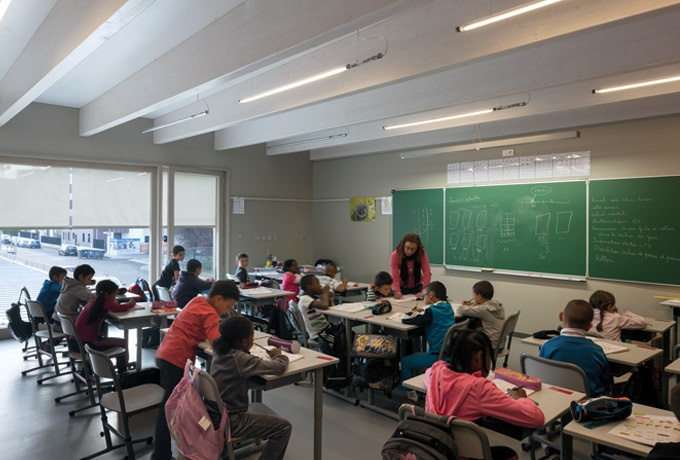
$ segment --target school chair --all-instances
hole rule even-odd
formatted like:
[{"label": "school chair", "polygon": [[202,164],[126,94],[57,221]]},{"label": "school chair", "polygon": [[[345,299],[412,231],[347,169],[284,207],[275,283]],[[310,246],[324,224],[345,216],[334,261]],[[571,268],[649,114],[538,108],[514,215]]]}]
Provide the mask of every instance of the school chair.
[{"label": "school chair", "polygon": [[[69,362],[58,362],[58,354],[55,348],[55,340],[64,340],[67,338],[66,334],[54,330],[53,325],[47,315],[43,306],[39,301],[26,299],[26,305],[28,310],[30,322],[33,329],[33,334],[39,366],[34,368],[22,371],[22,376],[26,375],[30,372],[41,369],[54,368],[54,374],[37,380],[39,385],[46,381],[64,375],[72,373],[69,371],[64,372],[62,368],[68,366]],[[45,329],[39,328],[39,320],[43,320]]]},{"label": "school chair", "polygon": [[319,350],[319,345],[318,341],[309,338],[309,334],[308,334],[302,313],[298,305],[293,299],[288,302],[289,309],[288,310],[292,316],[292,323],[296,330],[296,334],[301,340],[302,344],[305,348],[309,348],[313,350]]},{"label": "school chair", "polygon": [[[585,373],[581,368],[574,364],[534,356],[523,353],[520,357],[521,372],[525,374],[539,378],[542,382],[557,385],[561,387],[584,393],[587,399],[590,395],[588,379]],[[542,444],[546,446],[546,456],[541,459],[546,459],[560,451],[560,445],[550,440],[562,433],[559,425],[547,427],[545,436],[533,433],[528,438],[528,443],[522,447],[529,450],[531,460],[536,460],[534,449]],[[583,456],[574,452],[575,457],[590,459],[590,456]]]},{"label": "school chair", "polygon": [[679,344],[675,346],[673,352],[673,359],[675,360],[679,358],[680,358],[680,344]]},{"label": "school chair", "polygon": [[398,409],[399,420],[405,420],[409,414],[433,419],[449,425],[452,429],[459,457],[479,459],[492,459],[491,447],[488,436],[484,429],[472,422],[460,419],[453,419],[449,416],[441,416],[426,412],[422,407],[416,406],[409,404],[402,404]]},{"label": "school chair", "polygon": [[518,322],[518,319],[521,312],[517,311],[516,313],[506,318],[501,328],[497,342],[494,345],[494,354],[492,364],[492,369],[495,369],[497,360],[500,357],[504,357],[503,367],[507,367],[511,344],[513,335]]},{"label": "school chair", "polygon": [[448,346],[454,334],[459,331],[467,329],[469,324],[469,318],[461,322],[457,322],[448,328],[446,335],[439,353],[438,359],[440,360],[444,359],[445,356],[448,351]]},{"label": "school chair", "polygon": [[[84,345],[95,377],[96,386],[100,409],[103,430],[99,435],[105,438],[106,447],[95,453],[82,458],[81,460],[88,460],[122,447],[126,447],[128,460],[135,460],[133,445],[137,443],[152,444],[153,437],[133,440],[130,433],[129,420],[132,416],[158,407],[162,402],[165,391],[161,386],[154,384],[145,384],[126,389],[121,389],[119,378],[112,360],[106,353],[91,349],[89,345]],[[114,392],[105,392],[103,379],[109,379],[113,385]],[[107,412],[114,412],[119,415],[113,425],[108,420]],[[112,433],[123,442],[113,445],[111,434]]]},{"label": "school chair", "polygon": [[168,289],[162,286],[156,286],[157,299],[155,300],[164,301],[171,301],[172,299],[170,293]]},{"label": "school chair", "polygon": [[[94,377],[87,355],[84,351],[84,345],[80,337],[78,330],[72,320],[67,316],[57,313],[64,333],[77,343],[77,351],[72,350],[70,346],[68,352],[73,381],[76,391],[72,393],[55,398],[55,402],[59,403],[63,400],[70,397],[81,394],[87,394],[91,404],[69,411],[69,416],[73,416],[77,413],[90,408],[98,406],[95,396],[95,392],[92,385]],[[111,358],[122,355],[127,351],[121,347],[111,347],[103,352]],[[80,386],[85,386],[84,390]]]}]

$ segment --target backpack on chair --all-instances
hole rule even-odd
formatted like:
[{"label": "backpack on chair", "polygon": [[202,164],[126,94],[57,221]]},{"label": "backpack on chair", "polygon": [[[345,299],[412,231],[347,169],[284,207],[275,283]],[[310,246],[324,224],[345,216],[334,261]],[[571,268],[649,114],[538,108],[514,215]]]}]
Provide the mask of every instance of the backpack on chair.
[{"label": "backpack on chair", "polygon": [[6,310],[6,314],[8,321],[8,327],[14,339],[20,342],[27,342],[32,336],[32,327],[30,322],[24,321],[21,316],[21,309],[25,304],[25,300],[30,298],[27,290],[24,286],[20,292],[19,298],[16,303],[12,303],[10,308]]},{"label": "backpack on chair", "polygon": [[459,457],[453,433],[449,425],[440,421],[410,414],[406,419],[401,421],[393,434],[384,445],[382,449],[382,460],[455,460]]}]

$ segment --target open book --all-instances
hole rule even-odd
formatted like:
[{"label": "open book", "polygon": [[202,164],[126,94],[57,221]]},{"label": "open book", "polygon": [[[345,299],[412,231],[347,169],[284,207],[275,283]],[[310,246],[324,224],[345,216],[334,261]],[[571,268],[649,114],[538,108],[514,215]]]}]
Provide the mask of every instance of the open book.
[{"label": "open book", "polygon": [[629,348],[623,345],[618,345],[595,338],[594,337],[586,336],[586,337],[594,342],[601,347],[606,355],[624,352],[629,351]]},{"label": "open book", "polygon": [[[272,358],[268,355],[264,349],[257,345],[253,345],[253,346],[249,351],[252,355],[257,356],[264,360],[272,360]],[[288,357],[289,363],[291,363],[298,360],[303,359],[304,356],[301,354],[293,354],[282,350],[282,354]],[[269,350],[275,347],[273,347],[268,345],[264,345],[265,348]]]}]

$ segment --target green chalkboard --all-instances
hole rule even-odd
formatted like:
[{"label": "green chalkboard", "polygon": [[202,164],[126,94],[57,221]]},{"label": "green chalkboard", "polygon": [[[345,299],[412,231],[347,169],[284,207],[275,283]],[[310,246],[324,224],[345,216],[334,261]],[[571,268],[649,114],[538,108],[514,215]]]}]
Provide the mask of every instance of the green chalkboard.
[{"label": "green chalkboard", "polygon": [[595,180],[590,182],[589,209],[589,276],[597,278],[680,285],[680,214],[678,210],[680,202],[680,177],[645,178],[606,180]]},{"label": "green chalkboard", "polygon": [[445,264],[449,265],[524,272],[585,277],[586,270],[586,182],[550,182],[552,183],[501,185],[450,188],[446,190],[445,249]]},{"label": "green chalkboard", "polygon": [[394,249],[406,233],[419,233],[431,264],[443,264],[443,208],[444,192],[442,188],[437,189],[405,190],[393,191],[393,217],[392,240]]}]

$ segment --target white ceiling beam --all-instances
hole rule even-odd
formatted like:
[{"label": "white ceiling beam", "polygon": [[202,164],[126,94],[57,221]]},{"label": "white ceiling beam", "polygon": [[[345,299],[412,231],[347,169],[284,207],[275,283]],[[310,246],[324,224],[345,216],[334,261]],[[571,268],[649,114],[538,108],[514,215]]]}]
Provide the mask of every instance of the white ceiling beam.
[{"label": "white ceiling beam", "polygon": [[431,0],[300,0],[291,3],[278,0],[250,0],[240,5],[163,56],[82,108],[80,114],[80,135],[89,136],[182,100],[253,72],[257,72],[279,61],[284,61],[300,53],[383,19],[384,15],[393,15]]},{"label": "white ceiling beam", "polygon": [[110,37],[126,25],[141,11],[156,0],[115,0],[88,2],[82,2],[74,0],[59,0],[0,82],[0,127],[6,123],[43,93],[48,88],[66,74]]},{"label": "white ceiling beam", "polygon": [[[447,0],[434,2],[408,12],[362,31],[362,37],[386,37],[389,44],[387,55],[379,61],[364,65],[336,77],[317,82],[312,85],[248,104],[238,104],[238,100],[248,93],[251,83],[236,85],[206,99],[212,111],[209,116],[154,133],[155,143],[169,142],[233,125],[242,121],[315,103],[345,94],[383,85],[392,82],[429,74],[456,66],[587,29],[600,26],[639,15],[656,12],[661,8],[676,5],[680,2],[659,0],[647,3],[636,0],[574,0],[553,5],[545,11],[536,11],[528,25],[525,21],[514,21],[468,33],[457,33],[454,28],[457,21],[489,14],[476,2]],[[315,69],[320,56],[312,55],[308,61],[300,60],[293,65],[283,64],[276,70],[284,82],[286,75],[306,69]],[[178,117],[183,111],[158,119],[159,123]]]},{"label": "white ceiling beam", "polygon": [[[536,47],[522,49],[513,53],[423,77],[313,105],[245,122],[215,132],[215,149],[226,149],[283,139],[290,142],[319,137],[336,128],[449,106],[526,91],[530,95],[534,89],[554,86],[584,79],[584,75],[592,76],[615,75],[637,69],[656,66],[680,59],[673,44],[680,43],[680,10],[670,13],[624,23],[611,28],[589,31]],[[335,139],[335,144],[350,143],[354,141],[351,131],[346,137]],[[303,150],[310,145],[289,146],[289,152]],[[279,149],[283,154],[288,149]]]}]

